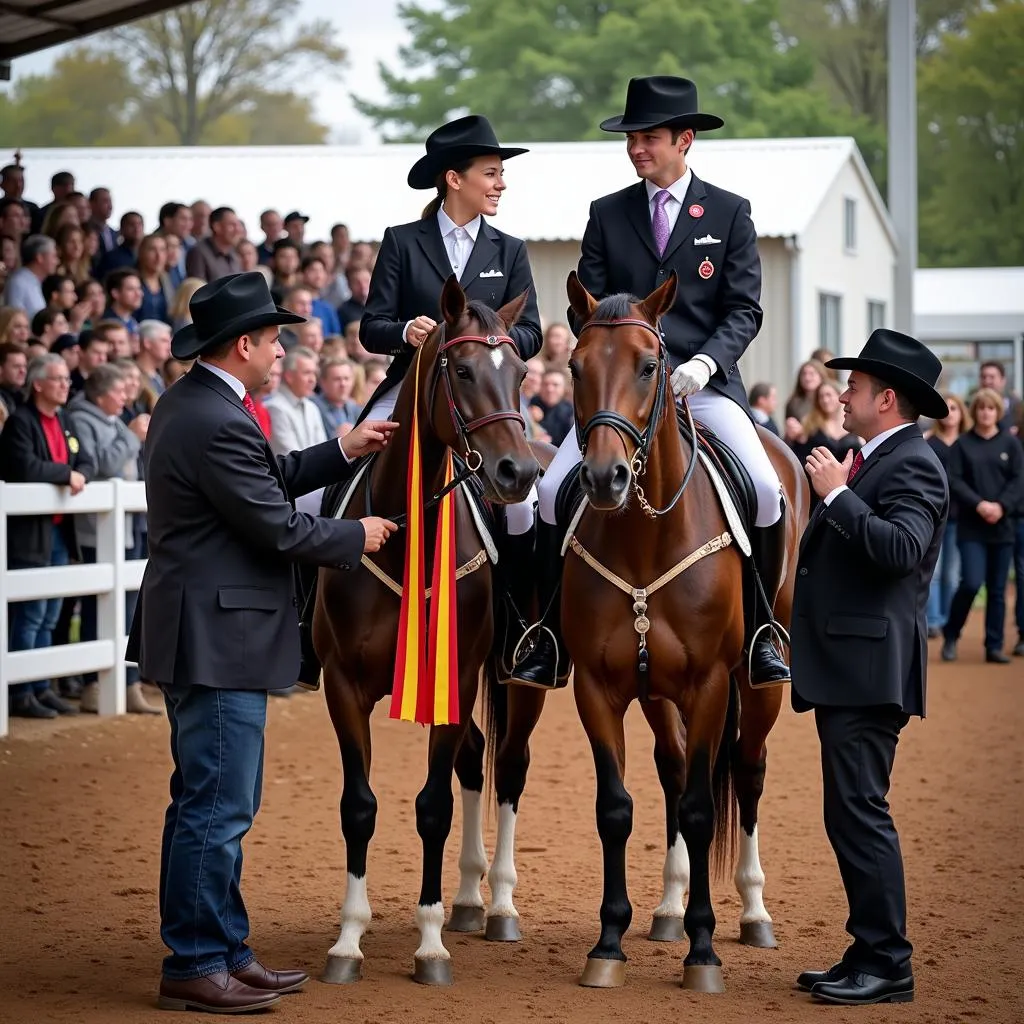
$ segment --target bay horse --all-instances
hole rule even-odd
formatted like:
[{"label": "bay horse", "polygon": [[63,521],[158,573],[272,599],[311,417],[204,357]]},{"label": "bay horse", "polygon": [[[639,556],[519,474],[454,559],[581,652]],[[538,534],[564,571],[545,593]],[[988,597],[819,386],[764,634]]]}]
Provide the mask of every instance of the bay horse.
[{"label": "bay horse", "polygon": [[[629,704],[637,697],[655,738],[654,760],[665,797],[667,842],[663,897],[654,914],[649,937],[658,942],[690,937],[683,986],[706,991],[722,990],[721,966],[711,943],[715,922],[710,893],[710,864],[725,865],[735,846],[733,800],[738,809],[739,852],[734,881],[742,899],[740,942],[759,947],[776,946],[771,918],[764,905],[757,823],[767,761],[766,740],[781,710],[782,686],[751,688],[744,657],[742,557],[729,533],[708,473],[680,432],[668,382],[670,368],[656,324],[675,296],[676,275],[642,301],[624,295],[595,300],[571,273],[567,285],[570,302],[582,325],[572,361],[575,413],[585,445],[580,477],[589,506],[576,526],[563,573],[562,604],[565,640],[575,665],[574,697],[592,748],[597,776],[597,823],[605,858],[601,937],[590,954],[580,984],[610,988],[624,983],[626,959],[620,942],[633,917],[626,890],[625,848],[632,826],[632,802],[623,785],[625,753],[623,719]],[[529,740],[544,707],[545,691],[511,686],[495,689],[491,729],[498,744],[493,778],[500,812],[486,931],[490,939],[518,940],[518,914],[513,904],[515,826],[529,762]],[[758,427],[759,435],[783,486],[787,508],[787,561],[783,582],[774,600],[774,618],[785,628],[790,623],[798,546],[809,513],[809,488],[800,464],[779,438]]]},{"label": "bay horse", "polygon": [[[359,980],[363,958],[359,942],[371,918],[366,886],[367,852],[374,830],[377,802],[370,786],[371,742],[370,717],[375,704],[391,692],[396,658],[406,530],[401,530],[356,573],[321,568],[313,620],[313,643],[322,665],[326,701],[339,745],[344,779],[340,811],[347,861],[347,881],[338,940],[329,951],[323,980],[337,984]],[[442,320],[420,347],[418,403],[422,475],[426,508],[424,537],[433,539],[437,515],[436,500],[444,488],[448,449],[463,458],[465,467],[456,478],[474,473],[490,503],[507,504],[525,499],[540,470],[525,436],[518,392],[527,370],[508,334],[526,304],[526,292],[496,311],[467,298],[453,275],[440,295]],[[431,726],[426,781],[415,802],[416,824],[423,846],[422,878],[416,917],[421,942],[415,954],[415,980],[428,984],[451,984],[450,954],[443,944],[442,860],[453,817],[452,768],[462,785],[465,822],[461,863],[463,878],[449,927],[464,931],[484,926],[480,882],[487,867],[480,822],[484,736],[472,721],[482,663],[493,645],[492,571],[463,490],[457,491],[456,532],[459,724]],[[343,514],[350,519],[372,514],[401,519],[406,512],[410,438],[417,377],[415,365],[401,382],[393,417],[400,425],[391,442],[357,481]],[[434,544],[425,543],[426,580],[430,581]]]}]

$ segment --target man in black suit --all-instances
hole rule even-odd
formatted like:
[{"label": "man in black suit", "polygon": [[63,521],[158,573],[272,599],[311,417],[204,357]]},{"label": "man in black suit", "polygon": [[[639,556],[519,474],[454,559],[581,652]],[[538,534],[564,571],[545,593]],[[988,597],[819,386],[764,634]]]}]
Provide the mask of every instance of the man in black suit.
[{"label": "man in black suit", "polygon": [[948,513],[948,486],[944,470],[916,424],[919,415],[942,418],[947,404],[934,387],[942,368],[938,359],[913,338],[883,328],[872,333],[859,358],[831,359],[828,367],[853,370],[843,396],[846,429],[867,439],[863,448],[840,464],[826,447],[813,449],[806,468],[820,502],[803,535],[792,616],[792,704],[797,711],[814,710],[822,752],[824,824],[836,855],[850,910],[846,928],[854,939],[841,962],[826,971],[806,971],[798,979],[798,986],[827,1002],[854,1004],[913,1000],[912,947],[906,936],[906,898],[900,845],[886,800],[899,733],[911,716],[924,716],[927,657],[926,600]]},{"label": "man in black suit", "polygon": [[[622,293],[645,297],[676,271],[679,283],[673,307],[663,315],[660,326],[673,367],[672,386],[677,396],[687,397],[694,417],[708,426],[734,450],[751,475],[757,497],[756,519],[752,533],[753,558],[771,604],[782,581],[786,534],[781,485],[754,427],[737,361],[757,334],[762,322],[760,258],[748,200],[698,179],[685,160],[697,132],[721,128],[722,118],[699,111],[696,85],[684,77],[655,76],[630,80],[624,114],[602,122],[602,130],[626,134],[627,152],[641,182],[592,202],[578,266],[579,281],[596,298]],[[751,658],[751,682],[755,685],[778,684],[789,680],[789,669],[772,642],[770,630],[760,630]],[[579,459],[578,448],[560,452],[538,486],[541,521],[552,524],[559,483]],[[750,633],[770,621],[771,608],[759,606]],[[515,679],[531,682],[534,669],[519,667]],[[566,314],[576,334],[581,326],[571,307]],[[547,623],[556,635],[558,623]]]},{"label": "man in black suit", "polygon": [[194,323],[177,333],[171,354],[180,361],[199,357],[192,369],[164,394],[153,412],[146,445],[149,554],[126,656],[139,664],[141,675],[162,686],[171,725],[171,802],[165,818],[159,894],[162,938],[172,953],[164,960],[159,1006],[233,1013],[263,1008],[308,980],[301,972],[266,971],[245,943],[250,927],[240,892],[241,842],[260,804],[267,692],[294,684],[299,670],[300,646],[292,562],[356,569],[363,551],[377,551],[396,526],[375,517],[356,522],[315,517],[295,511],[294,498],[348,476],[353,459],[384,447],[396,423],[368,421],[345,436],[280,458],[274,457],[256,420],[250,392],[266,383],[281,350],[278,327],[304,319],[275,306],[262,273],[228,275],[199,289],[189,304]]}]

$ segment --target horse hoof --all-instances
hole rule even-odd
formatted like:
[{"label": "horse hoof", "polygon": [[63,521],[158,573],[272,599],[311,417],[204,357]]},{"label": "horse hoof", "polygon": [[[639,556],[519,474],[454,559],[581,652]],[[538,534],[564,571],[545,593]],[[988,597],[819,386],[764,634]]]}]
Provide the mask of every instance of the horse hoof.
[{"label": "horse hoof", "polygon": [[420,984],[439,987],[446,987],[453,985],[453,977],[450,959],[422,958],[416,957],[413,980]]},{"label": "horse hoof", "polygon": [[648,937],[649,941],[660,942],[678,942],[685,938],[683,918],[667,916],[654,916]]},{"label": "horse hoof", "polygon": [[485,938],[487,941],[502,942],[517,942],[521,940],[521,935],[518,918],[509,916],[493,915],[486,918]]},{"label": "horse hoof", "polygon": [[323,983],[338,985],[352,984],[361,980],[362,960],[356,958],[333,956],[328,956],[324,970],[321,975],[320,979]]},{"label": "horse hoof", "polygon": [[759,948],[777,948],[778,944],[776,940],[771,922],[748,922],[741,924],[740,935],[740,943],[746,945]]},{"label": "horse hoof", "polygon": [[623,960],[588,958],[579,983],[581,987],[602,988],[617,988],[624,986],[626,974],[626,962]]},{"label": "horse hoof", "polygon": [[719,994],[726,990],[721,966],[711,965],[695,965],[693,966],[684,966],[684,971],[682,983],[682,988],[697,992]]},{"label": "horse hoof", "polygon": [[445,929],[450,932],[465,933],[478,932],[485,929],[486,917],[484,908],[464,905],[453,905],[449,920]]}]

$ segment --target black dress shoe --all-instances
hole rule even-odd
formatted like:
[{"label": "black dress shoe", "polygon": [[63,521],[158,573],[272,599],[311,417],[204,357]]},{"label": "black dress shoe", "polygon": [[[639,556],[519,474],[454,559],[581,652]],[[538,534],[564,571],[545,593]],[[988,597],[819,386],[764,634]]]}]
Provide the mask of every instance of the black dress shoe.
[{"label": "black dress shoe", "polygon": [[816,984],[841,980],[848,974],[850,969],[846,963],[841,961],[825,971],[804,971],[797,977],[796,986],[803,991],[811,991]]},{"label": "black dress shoe", "polygon": [[10,708],[10,716],[15,717],[42,719],[50,719],[58,717],[58,712],[39,703],[34,694],[26,696],[22,696],[11,699]]},{"label": "black dress shoe", "polygon": [[914,980],[912,976],[904,979],[890,980],[859,972],[854,971],[835,981],[820,982],[812,988],[811,993],[814,998],[830,1003],[844,1005],[866,1005],[882,1003],[899,1003],[912,1002],[914,998]]},{"label": "black dress shoe", "polygon": [[51,709],[61,715],[75,715],[79,714],[79,708],[58,696],[53,690],[48,688],[48,689],[37,695],[36,699],[43,707]]},{"label": "black dress shoe", "polygon": [[1010,664],[1012,659],[1000,650],[987,650],[985,660],[987,663],[1002,664]]},{"label": "black dress shoe", "polygon": [[941,659],[945,662],[952,662],[957,660],[957,640],[945,639],[941,648]]}]

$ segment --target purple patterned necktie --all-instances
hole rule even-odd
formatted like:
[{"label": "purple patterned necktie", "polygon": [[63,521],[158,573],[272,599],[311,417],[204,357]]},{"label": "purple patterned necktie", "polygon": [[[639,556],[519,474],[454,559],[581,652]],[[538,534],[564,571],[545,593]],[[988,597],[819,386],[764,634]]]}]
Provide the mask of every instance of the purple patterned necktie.
[{"label": "purple patterned necktie", "polygon": [[667,190],[660,190],[655,196],[655,207],[653,217],[653,229],[655,242],[660,256],[664,254],[670,235],[669,222],[665,208],[666,204],[671,197],[671,193]]}]

